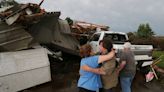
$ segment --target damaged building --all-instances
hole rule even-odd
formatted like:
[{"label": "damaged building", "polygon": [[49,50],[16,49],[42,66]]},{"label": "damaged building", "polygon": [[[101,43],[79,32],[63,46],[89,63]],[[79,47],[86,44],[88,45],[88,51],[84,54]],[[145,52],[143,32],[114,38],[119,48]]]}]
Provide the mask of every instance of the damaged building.
[{"label": "damaged building", "polygon": [[39,4],[34,4],[30,3],[26,4],[17,4],[7,9],[0,13],[1,20],[0,23],[0,36],[1,34],[0,49],[2,51],[11,51],[24,49],[31,48],[38,43],[54,50],[61,50],[67,53],[72,53],[70,54],[78,55],[78,52],[79,46],[86,43],[90,35],[94,33],[98,27],[104,30],[108,30],[108,26],[97,25],[95,24],[78,21],[73,21],[72,19],[68,18],[64,20],[60,19],[60,12],[47,12],[43,9],[40,8],[40,5],[44,2],[43,1]]}]

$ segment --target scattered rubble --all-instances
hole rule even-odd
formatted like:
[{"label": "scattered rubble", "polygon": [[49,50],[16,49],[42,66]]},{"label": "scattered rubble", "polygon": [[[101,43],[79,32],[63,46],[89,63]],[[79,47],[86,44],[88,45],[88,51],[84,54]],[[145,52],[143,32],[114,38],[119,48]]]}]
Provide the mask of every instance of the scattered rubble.
[{"label": "scattered rubble", "polygon": [[[109,27],[107,26],[95,24],[79,21],[75,21],[69,18],[66,18],[66,20],[63,20],[59,18],[60,14],[60,12],[47,12],[43,9],[40,8],[40,6],[43,2],[45,0],[43,0],[38,4],[29,3],[25,4],[15,4],[15,5],[8,8],[2,12],[0,12],[0,20],[1,18],[0,25],[1,25],[0,29],[0,33],[5,36],[3,37],[4,39],[9,38],[12,36],[19,35],[25,36],[21,34],[21,31],[14,33],[16,34],[12,33],[17,31],[17,29],[13,29],[12,32],[7,30],[12,28],[17,28],[17,26],[20,26],[20,30],[24,30],[24,34],[26,31],[30,38],[33,39],[27,42],[23,44],[26,44],[26,46],[22,47],[18,45],[16,46],[12,46],[14,45],[10,42],[19,38],[15,38],[11,40],[3,41],[10,43],[10,46],[15,48],[10,49],[6,48],[2,51],[18,50],[30,48],[32,48],[33,44],[36,43],[46,46],[47,48],[51,48],[52,51],[61,50],[67,53],[78,55],[79,46],[86,43],[90,35],[94,33],[97,29],[108,30]],[[5,47],[1,41],[1,45],[0,47]],[[1,28],[4,25],[6,25],[6,28]],[[7,31],[9,35],[5,35],[7,34]],[[18,44],[16,43],[15,43],[13,44]]]},{"label": "scattered rubble", "polygon": [[[62,53],[58,50],[75,55],[78,55],[79,46],[87,42],[89,36],[95,32],[97,28],[99,28],[105,30],[106,30],[110,27],[95,24],[77,21],[73,21],[72,19],[66,20],[63,20],[59,18],[60,14],[60,12],[47,12],[43,9],[40,8],[40,6],[43,2],[45,0],[42,0],[40,4],[35,4],[31,3],[25,4],[16,4],[3,9],[3,11],[0,11],[0,51],[2,55],[7,52],[16,53],[15,56],[19,51],[23,52],[34,51],[42,47],[47,50],[46,52],[48,55],[51,63],[50,66],[53,66],[53,63],[54,59],[58,59],[58,61],[63,61],[63,58],[61,58]],[[10,89],[4,89],[7,90],[14,90],[18,91],[21,90],[37,85],[44,83],[44,82],[40,83],[35,83],[27,85],[22,85],[25,87],[21,87],[21,85],[17,85],[17,89],[10,87]],[[26,60],[24,63],[31,62],[36,63],[31,59],[35,55],[31,56],[29,55],[32,55],[28,53],[29,56],[26,59],[32,60],[30,61]],[[54,67],[51,67],[52,71],[51,72],[55,71]],[[8,66],[18,68],[18,67],[14,65]],[[26,83],[26,81],[22,79],[22,83]],[[14,61],[15,59],[10,63],[14,63],[18,61]],[[17,72],[16,72],[15,76],[19,76]],[[36,54],[37,57],[38,56],[42,53]],[[23,73],[29,76],[31,76],[27,73]],[[14,79],[9,80],[14,82]],[[27,70],[31,72],[32,69]],[[71,20],[73,24],[70,23],[70,20]],[[1,76],[0,77],[0,78],[4,79]],[[38,72],[42,72],[40,71],[38,70]],[[55,78],[57,77],[55,74]],[[67,67],[67,64],[63,64],[66,65]],[[25,66],[24,64],[22,67]],[[3,87],[2,90],[4,90]],[[66,62],[66,57],[65,60]],[[20,64],[15,64],[18,65]]]},{"label": "scattered rubble", "polygon": [[[54,59],[55,58],[56,58],[62,61],[64,59],[62,58],[61,57],[61,52],[58,53],[59,49],[63,52],[69,53],[74,55],[78,55],[79,47],[80,45],[85,44],[88,40],[89,37],[98,30],[102,30],[105,31],[109,30],[109,26],[101,25],[80,21],[76,21],[69,18],[67,18],[64,20],[59,18],[61,13],[57,11],[58,12],[48,12],[43,9],[40,7],[44,0],[43,0],[38,4],[29,3],[27,4],[16,4],[3,9],[3,11],[0,11],[0,52],[16,51],[21,50],[29,49],[37,47],[35,46],[40,46],[45,47],[48,51],[49,57]],[[74,72],[72,73],[75,73],[76,77],[78,77],[78,74],[79,62],[78,62],[73,68],[76,68]],[[77,79],[75,79],[77,78],[73,79],[74,84],[75,84]],[[52,62],[51,61],[51,70],[53,66]],[[54,91],[53,87],[49,89],[53,91]],[[64,79],[65,78],[68,78],[66,77],[62,75]],[[75,75],[71,74],[71,77]],[[71,62],[70,66],[71,64],[72,66],[72,60]],[[59,69],[61,68],[57,69],[55,70],[61,70]],[[54,77],[58,79],[56,76]],[[50,83],[53,84],[55,83]]]}]

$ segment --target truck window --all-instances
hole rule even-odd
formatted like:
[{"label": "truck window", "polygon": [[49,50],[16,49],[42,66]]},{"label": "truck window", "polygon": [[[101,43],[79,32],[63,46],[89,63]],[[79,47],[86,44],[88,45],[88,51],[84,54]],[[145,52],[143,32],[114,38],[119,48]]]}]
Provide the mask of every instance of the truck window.
[{"label": "truck window", "polygon": [[105,34],[104,38],[105,37],[106,37],[110,38],[113,42],[114,43],[124,43],[126,40],[126,36],[121,34]]},{"label": "truck window", "polygon": [[98,41],[100,36],[100,34],[94,34],[89,41]]}]

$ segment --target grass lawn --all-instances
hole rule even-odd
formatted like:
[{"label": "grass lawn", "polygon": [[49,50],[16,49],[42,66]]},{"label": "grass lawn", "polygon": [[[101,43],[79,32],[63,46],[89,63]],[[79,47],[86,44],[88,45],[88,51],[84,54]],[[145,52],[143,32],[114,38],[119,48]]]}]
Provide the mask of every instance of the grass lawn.
[{"label": "grass lawn", "polygon": [[153,58],[157,59],[158,58],[162,55],[163,56],[159,59],[161,59],[159,63],[158,62],[157,66],[164,68],[164,51],[153,51]]}]

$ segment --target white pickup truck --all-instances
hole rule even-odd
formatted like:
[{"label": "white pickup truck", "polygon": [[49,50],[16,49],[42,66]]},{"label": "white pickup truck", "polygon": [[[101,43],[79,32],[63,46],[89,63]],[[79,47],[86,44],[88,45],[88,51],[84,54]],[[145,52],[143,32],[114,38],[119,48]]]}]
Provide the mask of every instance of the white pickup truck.
[{"label": "white pickup truck", "polygon": [[[121,52],[123,48],[123,44],[128,40],[129,40],[127,34],[122,32],[105,31],[104,31],[101,31],[94,33],[91,37],[89,41],[89,43],[92,47],[94,52],[97,53],[99,50],[99,41],[103,39],[104,37],[108,37],[112,39],[111,40],[113,41],[113,46],[116,50],[116,56],[118,61],[119,61],[119,57]],[[131,49],[134,51],[135,57],[136,62],[137,60],[136,64],[140,65],[138,66],[141,67],[147,66],[151,64],[152,64],[153,60],[152,62],[152,54],[153,46],[151,45],[132,45]]]}]

